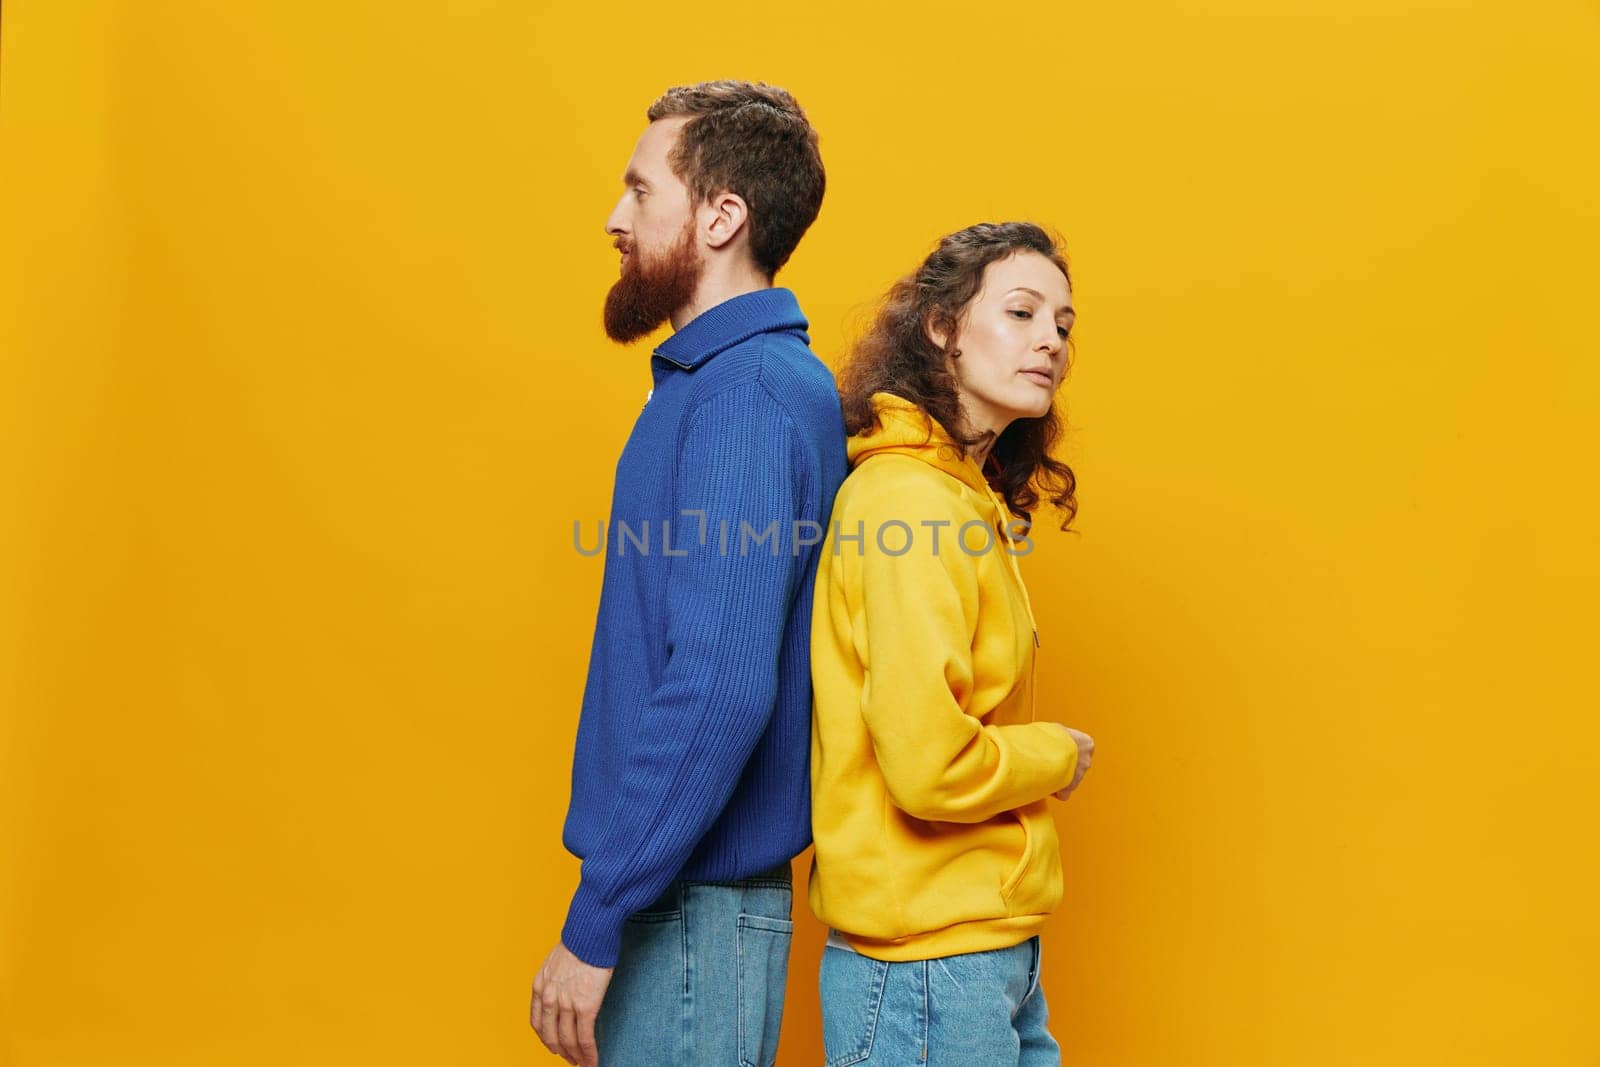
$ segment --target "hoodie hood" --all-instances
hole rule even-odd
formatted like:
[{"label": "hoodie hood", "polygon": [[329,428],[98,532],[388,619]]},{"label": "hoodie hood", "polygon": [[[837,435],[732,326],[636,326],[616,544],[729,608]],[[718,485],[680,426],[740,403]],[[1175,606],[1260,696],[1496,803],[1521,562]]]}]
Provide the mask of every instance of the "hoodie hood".
[{"label": "hoodie hood", "polygon": [[871,397],[872,409],[878,420],[877,426],[847,439],[847,453],[852,470],[871,456],[882,454],[899,454],[912,456],[950,475],[978,494],[979,498],[993,500],[994,495],[977,462],[964,451],[939,422],[909,400],[888,392],[876,392]]},{"label": "hoodie hood", "polygon": [[[1021,542],[1008,527],[1014,515],[989,484],[976,460],[969,456],[939,423],[911,401],[888,392],[875,392],[870,399],[879,424],[847,439],[847,454],[852,471],[873,456],[885,454],[909,455],[957,479],[963,485],[963,496],[969,496],[981,513],[985,506],[992,511],[991,522],[998,535],[1014,546]],[[1035,644],[1039,641],[1037,624],[1015,555],[1006,550],[1003,555],[1015,579],[1034,629]]]}]

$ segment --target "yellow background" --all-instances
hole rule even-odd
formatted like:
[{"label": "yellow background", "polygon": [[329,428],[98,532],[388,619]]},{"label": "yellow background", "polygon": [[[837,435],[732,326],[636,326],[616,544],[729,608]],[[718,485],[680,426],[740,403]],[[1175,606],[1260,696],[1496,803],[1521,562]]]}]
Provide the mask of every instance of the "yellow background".
[{"label": "yellow background", "polygon": [[[1054,1027],[1073,1065],[1600,1064],[1597,791],[1596,285],[1600,12],[1593,3],[1182,3],[701,6],[471,2],[6,2],[0,43],[0,594],[0,991],[0,1060],[18,1066],[549,1063],[524,1018],[531,975],[558,932],[578,868],[558,840],[601,565],[572,551],[572,521],[604,518],[616,456],[649,386],[647,349],[610,346],[598,322],[616,264],[602,227],[648,102],[666,85],[716,76],[761,78],[791,87],[821,130],[831,186],[820,219],[780,280],[799,292],[819,354],[835,362],[876,296],[942,233],[985,218],[1035,217],[1067,235],[1081,316],[1066,455],[1081,477],[1080,536],[1044,535],[1026,567],[1043,631],[1042,708],[1099,739],[1095,772],[1059,817],[1068,864],[1067,900],[1044,937]],[[823,934],[801,902],[781,1063],[820,1063],[814,971]]]}]

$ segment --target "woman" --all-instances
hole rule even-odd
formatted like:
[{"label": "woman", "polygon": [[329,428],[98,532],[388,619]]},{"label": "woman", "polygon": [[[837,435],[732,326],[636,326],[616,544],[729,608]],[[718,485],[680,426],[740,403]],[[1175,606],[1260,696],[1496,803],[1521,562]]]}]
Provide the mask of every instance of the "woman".
[{"label": "woman", "polygon": [[980,224],[946,237],[915,273],[897,283],[840,375],[851,472],[839,490],[817,576],[812,635],[814,706],[812,781],[815,852],[809,892],[813,912],[832,928],[820,971],[825,1050],[830,1067],[917,1062],[972,1067],[1060,1063],[1039,981],[1039,931],[1063,893],[1059,851],[1048,800],[1070,796],[1090,764],[1092,739],[1059,723],[1035,720],[1033,675],[1038,633],[1016,558],[1031,548],[1025,532],[1042,490],[1070,523],[1075,509],[1073,472],[1047,453],[1062,428],[1052,402],[1066,369],[1073,313],[1067,265],[1048,233],[1029,223]]}]

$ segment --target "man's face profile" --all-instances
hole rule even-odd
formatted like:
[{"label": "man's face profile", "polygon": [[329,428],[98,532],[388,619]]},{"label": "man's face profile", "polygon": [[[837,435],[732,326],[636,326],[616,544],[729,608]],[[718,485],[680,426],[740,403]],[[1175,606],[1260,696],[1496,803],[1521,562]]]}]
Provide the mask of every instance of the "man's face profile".
[{"label": "man's face profile", "polygon": [[674,116],[652,123],[640,137],[623,176],[625,188],[605,225],[621,255],[620,276],[607,295],[604,312],[606,334],[619,343],[631,343],[651,333],[692,300],[703,269],[698,239],[696,214],[691,207],[689,190],[671,169],[669,155],[688,116]]}]

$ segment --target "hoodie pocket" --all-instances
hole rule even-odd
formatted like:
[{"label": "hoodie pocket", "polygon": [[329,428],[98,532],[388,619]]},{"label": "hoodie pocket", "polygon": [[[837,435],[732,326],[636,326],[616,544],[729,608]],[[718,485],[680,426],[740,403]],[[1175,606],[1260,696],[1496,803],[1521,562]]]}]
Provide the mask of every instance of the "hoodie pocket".
[{"label": "hoodie pocket", "polygon": [[1024,811],[1019,810],[1008,813],[1018,822],[1023,834],[1023,847],[1021,857],[1001,886],[1001,894],[1007,905],[1008,914],[1012,912],[1013,895],[1027,874],[1034,861],[1037,851],[1037,830],[1031,825],[1032,821]]},{"label": "hoodie pocket", "polygon": [[1024,837],[1022,856],[1000,888],[1007,916],[1031,916],[1051,913],[1060,903],[1063,891],[1060,849],[1054,822],[1046,801],[1041,801],[1010,813],[1019,821]]}]

